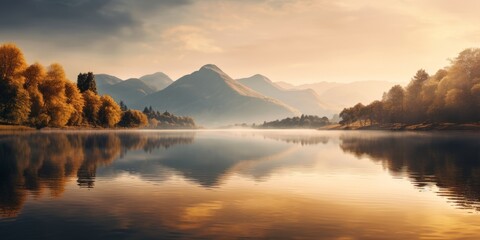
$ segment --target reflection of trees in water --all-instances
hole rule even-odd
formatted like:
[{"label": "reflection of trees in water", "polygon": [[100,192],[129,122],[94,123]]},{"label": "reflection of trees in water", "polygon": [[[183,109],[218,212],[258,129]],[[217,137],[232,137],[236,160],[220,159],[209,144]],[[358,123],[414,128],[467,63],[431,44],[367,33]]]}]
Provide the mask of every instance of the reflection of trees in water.
[{"label": "reflection of trees in water", "polygon": [[341,137],[341,147],[344,152],[352,153],[358,157],[366,155],[374,161],[380,161],[393,175],[401,175],[405,171],[416,187],[421,188],[434,183],[440,190],[438,194],[446,197],[455,203],[458,207],[471,209],[480,210],[480,139],[478,135],[463,134],[427,135],[408,134],[394,135],[389,134],[384,136],[369,137],[368,135],[355,137],[347,135]]},{"label": "reflection of trees in water", "polygon": [[167,149],[172,146],[182,144],[190,144],[194,142],[195,132],[167,132],[137,133],[121,132],[117,134],[121,140],[122,147],[122,155],[131,150],[138,150],[142,149],[146,152],[150,152],[155,149]]},{"label": "reflection of trees in water", "polygon": [[65,133],[51,133],[4,135],[0,135],[0,217],[12,217],[17,215],[26,198],[27,192],[34,197],[39,197],[45,189],[49,189],[50,195],[54,197],[60,196],[64,191],[66,182],[76,176],[79,187],[93,187],[97,168],[109,165],[116,159],[129,150],[143,149],[147,151],[157,148],[167,148],[176,144],[188,144],[193,142],[194,133],[184,133],[180,134],[168,133],[110,133],[77,133],[73,134]]},{"label": "reflection of trees in water", "polygon": [[329,136],[310,135],[292,134],[272,133],[264,132],[266,133],[262,133],[262,136],[267,139],[271,139],[288,143],[298,144],[303,146],[308,145],[327,144],[330,138]]}]

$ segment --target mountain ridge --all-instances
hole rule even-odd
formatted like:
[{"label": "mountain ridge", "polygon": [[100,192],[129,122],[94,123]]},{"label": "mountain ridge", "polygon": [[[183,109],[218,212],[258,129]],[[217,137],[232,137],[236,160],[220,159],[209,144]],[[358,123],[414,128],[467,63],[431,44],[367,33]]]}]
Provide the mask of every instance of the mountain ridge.
[{"label": "mountain ridge", "polygon": [[260,74],[256,74],[252,76],[247,78],[236,79],[237,81],[250,88],[264,95],[272,98],[277,99],[299,110],[302,114],[306,114],[323,116],[333,114],[333,111],[329,109],[329,107],[321,101],[319,97],[313,90],[309,89],[285,89],[279,86],[272,81],[267,77]]},{"label": "mountain ridge", "polygon": [[[291,85],[291,89],[311,89],[317,93],[321,101],[327,104],[331,108],[339,113],[344,108],[360,102],[364,104],[368,104],[373,101],[381,97],[383,93],[398,83],[378,80],[366,80],[364,81],[357,81],[345,83],[323,81],[314,83],[297,85]],[[283,84],[283,85],[288,87],[288,85]]]},{"label": "mountain ridge", "polygon": [[299,114],[297,110],[275,99],[269,98],[235,81],[214,64],[207,64],[190,74],[184,76],[177,80],[166,88],[153,94],[146,96],[134,104],[134,107],[140,108],[151,105],[155,108],[161,110],[167,110],[175,114],[193,116],[197,122],[206,125],[221,125],[242,122],[263,122],[264,120]]},{"label": "mountain ridge", "polygon": [[112,75],[106,74],[100,74],[94,75],[97,83],[97,91],[101,94],[107,94],[111,96],[117,102],[123,101],[125,104],[129,105],[137,101],[141,98],[147,95],[151,94],[168,86],[173,82],[168,75],[161,72],[156,72],[156,73],[145,75],[139,78],[131,78],[124,80]]}]

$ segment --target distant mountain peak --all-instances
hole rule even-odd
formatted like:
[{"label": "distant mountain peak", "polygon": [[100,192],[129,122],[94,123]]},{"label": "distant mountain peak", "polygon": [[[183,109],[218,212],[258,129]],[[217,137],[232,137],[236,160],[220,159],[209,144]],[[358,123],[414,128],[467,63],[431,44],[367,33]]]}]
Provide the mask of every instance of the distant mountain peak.
[{"label": "distant mountain peak", "polygon": [[259,74],[256,74],[252,76],[247,78],[237,79],[237,81],[253,89],[258,88],[270,88],[279,89],[277,90],[281,89],[267,77],[263,75]]},{"label": "distant mountain peak", "polygon": [[199,69],[199,70],[191,74],[198,74],[202,75],[206,78],[208,78],[211,80],[220,80],[224,81],[226,80],[227,82],[231,80],[232,81],[230,77],[217,66],[213,64],[207,64],[203,66]]},{"label": "distant mountain peak", "polygon": [[165,88],[173,82],[173,81],[169,76],[162,72],[155,72],[157,73],[150,74],[140,77],[140,80],[144,81],[147,85],[151,87],[156,91],[161,90]]},{"label": "distant mountain peak", "polygon": [[252,76],[251,75],[250,79],[258,81],[265,81],[271,83],[273,82],[267,77],[263,75],[259,74],[256,74]]},{"label": "distant mountain peak", "polygon": [[219,67],[213,64],[207,64],[203,66],[200,69],[200,71],[205,70],[211,70],[217,72],[224,73]]},{"label": "distant mountain peak", "polygon": [[156,76],[157,77],[171,78],[169,76],[162,72],[154,72],[156,73],[148,74],[141,77],[143,78],[147,78]]}]

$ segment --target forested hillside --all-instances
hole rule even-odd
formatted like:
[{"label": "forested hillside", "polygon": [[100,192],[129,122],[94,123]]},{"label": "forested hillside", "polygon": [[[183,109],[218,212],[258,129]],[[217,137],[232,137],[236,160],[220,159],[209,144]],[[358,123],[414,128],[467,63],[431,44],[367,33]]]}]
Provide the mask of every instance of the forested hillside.
[{"label": "forested hillside", "polygon": [[467,49],[461,52],[456,58],[451,61],[451,65],[437,71],[434,75],[430,75],[423,69],[419,70],[411,80],[406,89],[398,85],[391,88],[388,92],[384,94],[383,99],[375,101],[367,105],[359,104],[349,108],[346,108],[339,114],[342,119],[341,124],[348,125],[355,123],[362,125],[393,123],[413,124],[426,123],[474,123],[480,121],[480,49]]}]

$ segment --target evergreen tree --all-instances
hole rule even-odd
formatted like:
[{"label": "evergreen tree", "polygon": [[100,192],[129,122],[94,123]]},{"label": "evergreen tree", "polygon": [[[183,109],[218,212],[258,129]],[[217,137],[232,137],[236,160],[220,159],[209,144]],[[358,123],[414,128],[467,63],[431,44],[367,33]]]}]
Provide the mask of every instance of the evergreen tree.
[{"label": "evergreen tree", "polygon": [[89,73],[80,73],[77,78],[77,86],[79,89],[81,93],[82,93],[88,90],[94,92],[92,93],[98,94],[96,86],[96,83],[94,74],[91,72],[87,72]]},{"label": "evergreen tree", "polygon": [[120,101],[119,105],[122,112],[124,112],[128,110],[128,108],[126,104],[122,101]]}]

